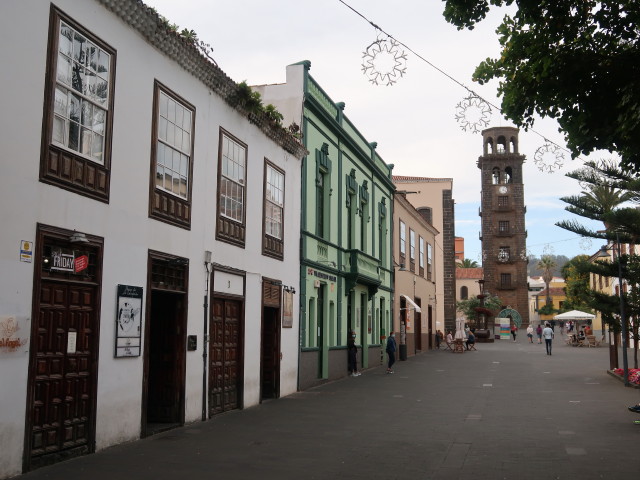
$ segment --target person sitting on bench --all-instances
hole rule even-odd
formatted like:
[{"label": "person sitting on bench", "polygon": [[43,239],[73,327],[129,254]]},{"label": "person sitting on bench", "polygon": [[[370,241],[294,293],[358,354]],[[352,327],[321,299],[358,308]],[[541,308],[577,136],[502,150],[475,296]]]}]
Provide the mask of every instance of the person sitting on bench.
[{"label": "person sitting on bench", "polygon": [[466,342],[466,348],[468,351],[471,347],[471,349],[475,349],[475,340],[474,329],[472,329],[468,334],[468,336]]}]

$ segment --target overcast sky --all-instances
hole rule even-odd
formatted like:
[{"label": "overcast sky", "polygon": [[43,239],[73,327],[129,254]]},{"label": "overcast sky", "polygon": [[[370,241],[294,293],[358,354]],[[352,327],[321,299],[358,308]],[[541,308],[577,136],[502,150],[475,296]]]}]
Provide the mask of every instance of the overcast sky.
[{"label": "overcast sky", "polygon": [[[465,256],[477,261],[480,257],[479,229],[480,177],[476,162],[482,151],[482,135],[463,131],[455,118],[456,106],[469,94],[464,88],[403,47],[407,55],[406,72],[393,86],[376,86],[362,73],[363,53],[381,32],[338,0],[143,0],[172,22],[197,32],[199,38],[214,47],[213,57],[225,73],[238,82],[245,80],[251,85],[285,82],[285,66],[305,59],[311,62],[311,74],[333,100],[346,102],[345,113],[367,140],[378,142],[377,151],[386,162],[395,165],[393,173],[399,175],[453,178],[456,207],[456,235],[465,237]],[[472,31],[459,31],[442,18],[443,2],[436,0],[344,0],[347,4],[429,62],[495,105],[501,104],[496,97],[497,82],[481,86],[470,81],[475,67],[484,58],[497,56],[499,45],[495,29],[506,10],[495,11]],[[565,154],[564,167],[551,174],[541,172],[534,163],[535,152],[547,138],[564,147],[565,143],[554,122],[545,120],[533,126],[537,133],[520,131],[520,151],[527,159],[524,168],[526,219],[528,232],[527,247],[534,256],[550,253],[569,256],[595,252],[600,245],[554,226],[555,221],[567,218],[578,218],[564,211],[565,204],[557,199],[561,196],[580,193],[580,185],[563,175],[583,164]],[[511,125],[497,112],[491,114],[489,126]],[[596,159],[611,156],[601,152],[590,157]]]}]

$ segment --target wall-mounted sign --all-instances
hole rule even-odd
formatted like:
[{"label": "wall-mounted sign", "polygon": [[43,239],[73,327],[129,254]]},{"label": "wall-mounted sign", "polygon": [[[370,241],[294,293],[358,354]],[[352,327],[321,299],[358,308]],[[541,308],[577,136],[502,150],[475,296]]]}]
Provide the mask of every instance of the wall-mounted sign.
[{"label": "wall-mounted sign", "polygon": [[115,357],[125,357],[140,356],[141,338],[141,327],[142,305],[143,288],[134,286],[122,285],[117,285],[117,292],[116,319],[116,334]]},{"label": "wall-mounted sign", "polygon": [[0,316],[0,351],[5,352],[16,352],[18,349],[26,344],[28,340],[26,337],[22,337],[17,334],[20,329],[17,319],[13,316]]},{"label": "wall-mounted sign", "polygon": [[52,250],[49,265],[50,270],[72,273],[78,274],[83,271],[88,267],[89,263],[88,255],[83,253],[73,251],[69,252],[64,252],[60,249]]},{"label": "wall-mounted sign", "polygon": [[284,299],[282,327],[285,328],[292,328],[293,324],[293,292],[285,290],[283,295]]},{"label": "wall-mounted sign", "polygon": [[322,279],[327,280],[331,282],[336,282],[338,278],[334,275],[328,274],[324,272],[316,270],[312,268],[308,268],[307,271],[307,275]]},{"label": "wall-mounted sign", "polygon": [[20,249],[20,261],[23,262],[31,263],[33,256],[33,242],[21,240]]}]

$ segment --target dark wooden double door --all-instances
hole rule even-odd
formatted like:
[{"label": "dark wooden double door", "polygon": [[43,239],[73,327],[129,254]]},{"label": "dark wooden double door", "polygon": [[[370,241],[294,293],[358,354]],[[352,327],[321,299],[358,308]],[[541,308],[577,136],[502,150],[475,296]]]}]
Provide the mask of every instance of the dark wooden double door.
[{"label": "dark wooden double door", "polygon": [[209,417],[214,415],[238,408],[240,403],[242,380],[242,353],[241,334],[242,302],[238,300],[214,298],[212,304],[212,311],[210,327],[209,358]]},{"label": "dark wooden double door", "polygon": [[65,458],[90,452],[94,450],[95,399],[98,321],[97,316],[97,286],[43,280],[39,286],[37,316],[34,320],[31,356],[28,426],[28,444],[25,460],[26,470],[52,463]]}]

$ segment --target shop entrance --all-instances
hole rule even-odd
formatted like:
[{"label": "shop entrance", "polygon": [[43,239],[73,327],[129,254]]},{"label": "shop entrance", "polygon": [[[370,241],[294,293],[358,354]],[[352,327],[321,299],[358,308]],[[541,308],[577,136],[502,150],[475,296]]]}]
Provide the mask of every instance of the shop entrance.
[{"label": "shop entrance", "polygon": [[242,310],[242,301],[238,300],[219,298],[213,298],[210,327],[209,356],[209,417],[223,412],[239,408],[241,396],[242,374],[241,326]]},{"label": "shop entrance", "polygon": [[148,357],[147,381],[146,424],[146,436],[183,424],[183,396],[184,388],[183,384],[185,331],[182,320],[183,316],[184,295],[169,292],[153,290],[151,294],[151,303],[148,328],[149,332],[147,347]]},{"label": "shop entrance", "polygon": [[280,368],[280,310],[272,307],[264,307],[263,312],[262,339],[261,378],[261,400],[279,398]]},{"label": "shop entrance", "polygon": [[147,300],[147,312],[145,326],[145,364],[144,369],[142,435],[147,436],[184,424],[185,380],[185,356],[187,305],[186,282],[188,275],[188,260],[180,258],[168,257],[156,252],[150,252],[151,269]]},{"label": "shop entrance", "polygon": [[99,320],[98,310],[101,276],[102,238],[83,236],[85,242],[71,243],[71,232],[39,225],[37,247],[35,258],[39,268],[35,268],[34,289],[34,306],[31,336],[24,465],[24,471],[95,451],[95,424]]}]

